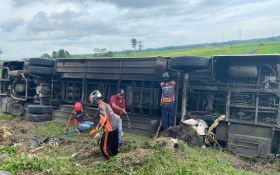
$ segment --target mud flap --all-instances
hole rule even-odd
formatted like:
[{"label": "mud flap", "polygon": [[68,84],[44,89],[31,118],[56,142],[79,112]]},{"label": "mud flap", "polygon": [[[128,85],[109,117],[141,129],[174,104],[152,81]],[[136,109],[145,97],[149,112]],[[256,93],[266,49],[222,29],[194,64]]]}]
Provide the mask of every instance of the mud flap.
[{"label": "mud flap", "polygon": [[20,116],[24,114],[24,109],[22,104],[15,101],[12,98],[8,97],[3,97],[1,98],[0,99],[0,112],[7,113],[9,113],[16,116]]},{"label": "mud flap", "polygon": [[16,116],[20,116],[24,114],[24,109],[22,104],[14,102],[15,103],[11,103],[11,111],[9,111],[9,113]]},{"label": "mud flap", "polygon": [[1,112],[5,113],[10,111],[11,105],[10,105],[12,101],[13,100],[9,97],[1,97],[0,100],[0,112]]},{"label": "mud flap", "polygon": [[271,150],[271,146],[272,140],[267,138],[250,136],[237,134],[229,134],[228,145],[229,150],[238,155],[245,157],[251,158],[255,158],[259,156],[260,155],[266,154],[270,154]]}]

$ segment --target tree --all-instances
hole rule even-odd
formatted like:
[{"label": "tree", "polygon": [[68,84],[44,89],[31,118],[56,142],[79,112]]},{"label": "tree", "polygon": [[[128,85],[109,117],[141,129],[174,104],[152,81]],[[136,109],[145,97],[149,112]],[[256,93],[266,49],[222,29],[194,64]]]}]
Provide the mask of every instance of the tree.
[{"label": "tree", "polygon": [[131,45],[134,50],[135,55],[136,57],[136,52],[137,40],[134,38],[133,38],[130,40],[131,44]]},{"label": "tree", "polygon": [[93,49],[95,53],[95,54],[100,53],[100,48],[95,48]]},{"label": "tree", "polygon": [[140,53],[142,51],[143,47],[143,42],[142,41],[138,41],[138,46]]},{"label": "tree", "polygon": [[55,51],[53,51],[52,54],[52,58],[58,58],[59,57],[57,52]]},{"label": "tree", "polygon": [[113,52],[109,51],[105,48],[95,48],[93,49],[95,53],[94,54],[95,57],[112,57],[113,56]]},{"label": "tree", "polygon": [[109,57],[113,57],[113,52],[112,51],[108,51],[106,56]]},{"label": "tree", "polygon": [[65,58],[67,58],[71,57],[71,54],[67,51],[65,49]]},{"label": "tree", "polygon": [[63,49],[59,49],[58,51],[53,51],[52,54],[52,58],[55,58],[53,59],[58,58],[70,58],[71,56],[71,55],[68,51]]},{"label": "tree", "polygon": [[51,57],[49,54],[45,53],[41,56],[41,58],[45,58],[50,59]]},{"label": "tree", "polygon": [[102,52],[103,54],[107,52],[107,49],[106,48],[102,48],[101,50],[101,54]]},{"label": "tree", "polygon": [[61,58],[66,58],[65,51],[64,49],[59,49],[58,53],[58,57]]}]

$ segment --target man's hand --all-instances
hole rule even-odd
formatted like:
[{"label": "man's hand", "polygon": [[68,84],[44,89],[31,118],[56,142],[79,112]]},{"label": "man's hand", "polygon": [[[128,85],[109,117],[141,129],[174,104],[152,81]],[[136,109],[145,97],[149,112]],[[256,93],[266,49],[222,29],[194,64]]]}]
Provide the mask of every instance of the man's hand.
[{"label": "man's hand", "polygon": [[66,127],[64,128],[64,132],[66,132],[70,129],[67,127]]},{"label": "man's hand", "polygon": [[95,117],[87,114],[86,114],[85,113],[86,119],[93,119]]},{"label": "man's hand", "polygon": [[100,137],[100,133],[96,133],[94,137],[94,139],[98,139]]},{"label": "man's hand", "polygon": [[125,109],[122,109],[122,114],[123,112],[126,116],[127,114],[127,113]]}]

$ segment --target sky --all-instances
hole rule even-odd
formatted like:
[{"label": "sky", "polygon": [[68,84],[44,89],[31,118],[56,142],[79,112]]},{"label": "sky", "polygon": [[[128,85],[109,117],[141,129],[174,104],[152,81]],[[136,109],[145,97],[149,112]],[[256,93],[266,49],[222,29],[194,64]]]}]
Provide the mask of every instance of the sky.
[{"label": "sky", "polygon": [[131,49],[130,41],[131,37],[143,42],[143,48],[152,48],[168,46],[194,44],[210,42],[218,42],[231,40],[256,38],[276,36],[280,35],[280,0],[0,0],[0,48],[4,52],[1,56],[2,59],[16,59],[40,56],[44,53],[50,54],[54,51],[62,48],[67,50],[73,54],[80,54],[93,53],[95,48],[107,48],[108,50],[117,51]]}]

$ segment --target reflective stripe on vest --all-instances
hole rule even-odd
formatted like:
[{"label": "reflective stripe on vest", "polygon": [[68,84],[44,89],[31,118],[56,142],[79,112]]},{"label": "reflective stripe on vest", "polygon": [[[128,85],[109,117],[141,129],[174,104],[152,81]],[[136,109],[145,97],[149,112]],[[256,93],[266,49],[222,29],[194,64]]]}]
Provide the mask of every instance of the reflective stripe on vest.
[{"label": "reflective stripe on vest", "polygon": [[173,81],[166,83],[162,82],[161,84],[162,90],[162,95],[161,102],[163,103],[174,102],[175,100],[175,88],[176,82],[174,81]]},{"label": "reflective stripe on vest", "polygon": [[106,120],[104,125],[105,127],[105,132],[106,130],[108,131],[112,131],[118,128],[118,121],[115,116],[115,114],[110,106],[111,105],[105,104],[107,103],[102,103],[101,105],[100,103],[99,109],[100,115],[104,116]]}]

